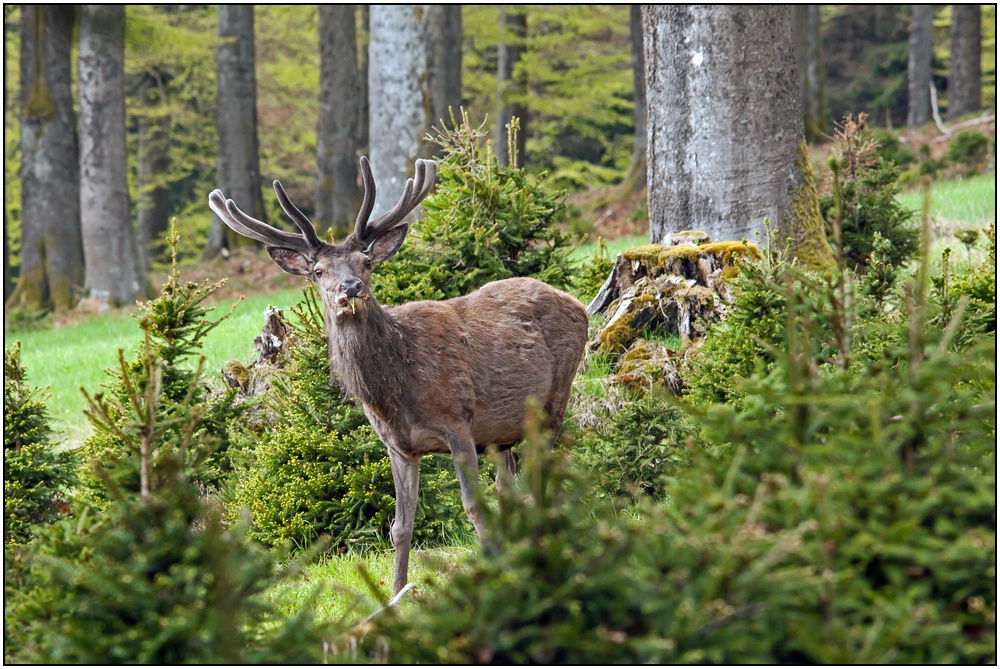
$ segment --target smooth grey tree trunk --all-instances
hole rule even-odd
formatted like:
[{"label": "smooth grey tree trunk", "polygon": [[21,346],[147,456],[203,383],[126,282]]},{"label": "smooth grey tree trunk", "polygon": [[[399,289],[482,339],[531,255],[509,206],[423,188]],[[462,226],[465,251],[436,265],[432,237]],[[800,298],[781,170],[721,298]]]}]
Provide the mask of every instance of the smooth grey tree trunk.
[{"label": "smooth grey tree trunk", "polygon": [[967,5],[952,5],[950,68],[948,92],[948,118],[954,119],[966,114],[978,111],[982,107],[981,44],[981,7],[977,3]]},{"label": "smooth grey tree trunk", "polygon": [[451,117],[450,108],[459,118],[459,108],[462,103],[461,75],[462,67],[462,5],[426,5],[424,29],[427,55],[428,86],[430,98],[431,121],[433,126],[442,129],[449,127]]},{"label": "smooth grey tree trunk", "polygon": [[634,125],[634,142],[632,159],[623,182],[623,190],[631,193],[637,193],[645,190],[647,177],[647,148],[648,144],[646,88],[641,13],[641,5],[630,5],[630,35],[633,79]]},{"label": "smooth grey tree trunk", "polygon": [[930,91],[934,7],[930,5],[912,5],[912,13],[909,40],[908,81],[908,102],[907,127],[915,127],[930,121],[932,117]]},{"label": "smooth grey tree trunk", "polygon": [[369,70],[369,51],[368,46],[370,38],[370,6],[366,4],[359,6],[361,28],[363,32],[359,37],[358,49],[360,53],[360,110],[358,144],[364,154],[369,151],[369,125],[370,117],[368,88]]},{"label": "smooth grey tree trunk", "polygon": [[791,30],[791,8],[786,5],[718,5],[704,6],[644,5],[642,15],[647,86],[649,149],[648,172],[650,241],[659,244],[669,233],[687,230],[705,231],[714,241],[751,239],[764,234],[764,219],[768,219],[782,246],[786,237],[792,240],[792,253],[810,265],[829,266],[833,258],[822,228],[814,191],[805,174],[802,114]]},{"label": "smooth grey tree trunk", "polygon": [[826,113],[825,94],[822,75],[822,46],[820,34],[821,23],[818,5],[809,5],[807,14],[806,85],[807,97],[804,106],[805,111],[806,135],[808,140],[819,140],[826,128]]},{"label": "smooth grey tree trunk", "polygon": [[145,108],[137,121],[138,130],[137,173],[137,201],[136,208],[138,243],[143,271],[150,272],[153,261],[164,256],[158,242],[169,227],[169,190],[165,177],[170,166],[169,141],[170,117],[166,107],[165,74],[154,71],[142,73],[140,86]]},{"label": "smooth grey tree trunk", "polygon": [[[217,110],[216,115],[218,134],[217,184],[227,198],[231,198],[242,211],[259,220],[267,222],[262,198],[257,125],[253,5],[220,5],[218,12],[218,31],[220,42],[217,58]],[[219,217],[213,214],[208,243],[204,255],[206,259],[214,257],[224,248],[233,248],[240,245],[250,245],[254,242],[229,230]]]},{"label": "smooth grey tree trunk", "polygon": [[83,286],[84,263],[80,221],[79,154],[71,88],[71,51],[76,8],[62,5],[24,5],[21,10],[20,81],[20,137],[22,154],[21,175],[21,225],[22,239],[20,277],[6,305],[65,310],[73,306],[75,291]]},{"label": "smooth grey tree trunk", "polygon": [[[498,110],[494,136],[494,151],[500,165],[512,164],[521,167],[525,165],[525,146],[528,122],[528,111],[524,100],[527,90],[527,77],[517,66],[524,53],[524,40],[527,34],[527,18],[523,9],[503,8],[500,12],[500,41],[498,48],[497,78],[498,82]],[[509,157],[507,126],[513,117],[519,118],[519,130],[516,136],[514,148],[517,156]]]},{"label": "smooth grey tree trunk", "polygon": [[80,206],[86,274],[85,287],[90,297],[105,307],[129,305],[146,293],[131,216],[127,174],[124,71],[125,9],[123,5],[83,5],[81,9],[79,52],[80,142]]},{"label": "smooth grey tree trunk", "polygon": [[358,162],[361,145],[359,141],[361,102],[361,85],[358,64],[357,37],[355,26],[355,5],[319,5],[320,94],[317,139],[317,165],[316,210],[313,220],[321,231],[332,230],[336,239],[343,239],[349,233],[361,201],[361,193],[358,187]]},{"label": "smooth grey tree trunk", "polygon": [[385,211],[393,206],[402,194],[406,179],[412,177],[416,159],[430,157],[431,148],[425,137],[430,130],[429,101],[425,49],[423,38],[423,5],[373,5],[370,9],[370,34],[369,55],[370,163],[377,186],[377,196],[373,216]]}]

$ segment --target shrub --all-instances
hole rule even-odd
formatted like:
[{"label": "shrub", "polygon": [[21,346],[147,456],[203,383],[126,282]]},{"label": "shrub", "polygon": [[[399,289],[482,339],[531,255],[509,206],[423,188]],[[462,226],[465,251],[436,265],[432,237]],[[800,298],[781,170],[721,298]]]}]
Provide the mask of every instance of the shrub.
[{"label": "shrub", "polygon": [[[230,471],[226,425],[238,416],[240,409],[235,403],[235,391],[214,389],[200,377],[201,359],[192,364],[206,334],[229,315],[211,321],[204,303],[224,282],[211,283],[207,280],[198,284],[180,281],[175,255],[173,268],[158,297],[141,305],[136,316],[145,338],[132,361],[126,361],[123,352],[119,351],[119,367],[107,371],[111,380],[96,397],[104,399],[101,416],[90,415],[115,424],[117,429],[97,430],[85,441],[81,449],[86,462],[94,464],[95,472],[88,471],[84,481],[95,499],[107,499],[106,478],[100,471],[114,472],[112,485],[139,491],[140,472],[133,467],[137,462],[135,450],[143,439],[141,427],[129,432],[126,426],[141,423],[151,414],[160,416],[163,424],[169,424],[174,414],[182,415],[188,406],[199,406],[198,433],[185,436],[188,441],[197,443],[205,438],[216,442],[215,448],[199,452],[185,447],[173,430],[150,431],[147,437],[158,440],[156,444],[145,445],[163,453],[168,442],[181,449],[202,485],[216,489],[222,486]],[[150,355],[161,361],[157,378],[159,406],[151,407],[131,404],[129,398]],[[176,248],[176,233],[169,242]]]},{"label": "shrub", "polygon": [[50,429],[47,409],[39,390],[28,386],[26,379],[26,370],[21,361],[19,341],[11,347],[5,347],[4,366],[4,546],[25,543],[32,537],[34,526],[44,523],[52,523],[67,513],[69,509],[63,495],[76,481],[76,459],[70,451],[56,451],[50,440]]},{"label": "shrub", "polygon": [[890,162],[902,169],[906,169],[917,160],[917,155],[910,147],[901,143],[897,135],[891,130],[884,128],[876,128],[872,133],[872,138],[878,145],[875,151],[876,155],[885,162]]},{"label": "shrub", "polygon": [[469,126],[467,115],[463,115],[461,124],[453,122],[454,129],[439,132],[438,140],[443,150],[434,191],[422,202],[423,213],[400,252],[373,277],[373,293],[386,303],[395,304],[421,299],[446,299],[466,294],[491,281],[516,276],[531,276],[561,288],[569,287],[574,277],[569,237],[558,228],[566,213],[561,194],[552,197],[531,182],[523,169],[500,165],[489,150],[483,160],[477,143],[483,134]]},{"label": "shrub", "polygon": [[989,155],[990,141],[986,135],[978,131],[970,129],[965,129],[958,132],[950,141],[945,156],[947,160],[953,164],[962,168],[967,175],[972,175],[978,173],[984,165]]},{"label": "shrub", "polygon": [[[265,397],[267,416],[260,424],[233,425],[233,439],[239,446],[235,460],[236,482],[227,505],[230,518],[236,522],[243,508],[249,509],[251,522],[250,536],[272,547],[289,543],[297,547],[309,546],[322,535],[329,535],[335,548],[350,544],[386,546],[395,507],[393,479],[385,449],[355,401],[345,399],[344,391],[337,382],[331,382],[325,325],[315,289],[310,284],[303,302],[292,308],[297,319],[289,324],[300,345],[291,347],[283,370],[271,377],[271,389]],[[422,461],[420,496],[414,529],[414,542],[432,545],[470,534],[450,457],[430,457]]]},{"label": "shrub", "polygon": [[849,267],[859,266],[863,268],[873,250],[872,241],[876,232],[891,242],[890,261],[896,266],[901,266],[916,254],[919,232],[908,224],[913,214],[898,203],[900,171],[896,165],[879,157],[875,153],[878,143],[872,139],[865,123],[866,115],[861,114],[855,119],[849,116],[839,125],[836,135],[841,156],[834,166],[835,191],[833,195],[820,197],[820,210],[827,224],[827,234],[834,246],[834,217],[839,221],[841,238]]}]

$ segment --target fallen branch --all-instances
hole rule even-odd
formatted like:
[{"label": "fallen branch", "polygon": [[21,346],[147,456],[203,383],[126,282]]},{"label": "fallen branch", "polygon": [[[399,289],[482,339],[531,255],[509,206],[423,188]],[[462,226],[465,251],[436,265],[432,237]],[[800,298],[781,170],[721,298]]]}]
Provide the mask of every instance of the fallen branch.
[{"label": "fallen branch", "polygon": [[929,82],[930,94],[931,98],[932,114],[934,120],[938,128],[945,137],[950,136],[951,132],[944,126],[939,113],[936,89],[933,82]]},{"label": "fallen branch", "polygon": [[377,616],[390,608],[398,605],[398,604],[407,593],[416,586],[412,583],[407,583],[385,606],[377,610],[368,616],[365,620],[360,623],[357,627],[361,627],[365,625]]}]

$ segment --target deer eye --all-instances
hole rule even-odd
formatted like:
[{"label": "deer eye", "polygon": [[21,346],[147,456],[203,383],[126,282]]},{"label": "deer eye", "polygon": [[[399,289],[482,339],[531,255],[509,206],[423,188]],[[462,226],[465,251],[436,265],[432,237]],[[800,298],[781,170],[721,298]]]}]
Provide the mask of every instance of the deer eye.
[{"label": "deer eye", "polygon": [[323,270],[320,268],[315,268],[313,272],[314,276],[318,278],[323,275]]},{"label": "deer eye", "polygon": [[364,262],[364,266],[369,269],[372,267],[372,261],[370,258],[366,258]]}]

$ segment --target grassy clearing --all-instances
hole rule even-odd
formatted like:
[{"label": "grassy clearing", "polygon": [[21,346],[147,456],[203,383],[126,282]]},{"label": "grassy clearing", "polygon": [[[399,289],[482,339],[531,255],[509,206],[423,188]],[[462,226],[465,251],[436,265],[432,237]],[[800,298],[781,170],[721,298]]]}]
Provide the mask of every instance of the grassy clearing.
[{"label": "grassy clearing", "polygon": [[[90,433],[90,427],[82,413],[86,403],[80,389],[85,387],[90,394],[100,392],[107,378],[104,370],[118,366],[118,350],[123,349],[128,360],[140,342],[141,332],[130,312],[115,312],[104,315],[89,317],[70,325],[39,330],[10,330],[5,332],[5,343],[22,342],[22,360],[27,368],[29,382],[36,387],[47,386],[51,397],[48,403],[53,427],[59,434],[55,440],[67,446],[76,446]],[[285,291],[268,295],[252,296],[242,301],[231,315],[206,337],[203,353],[206,358],[205,370],[215,375],[225,362],[232,359],[247,361],[256,357],[252,339],[260,332],[263,311],[269,305],[286,309],[301,298],[300,291]],[[233,307],[234,299],[208,303],[214,307],[213,315],[217,317],[228,312]]]}]

